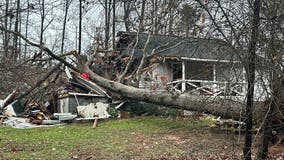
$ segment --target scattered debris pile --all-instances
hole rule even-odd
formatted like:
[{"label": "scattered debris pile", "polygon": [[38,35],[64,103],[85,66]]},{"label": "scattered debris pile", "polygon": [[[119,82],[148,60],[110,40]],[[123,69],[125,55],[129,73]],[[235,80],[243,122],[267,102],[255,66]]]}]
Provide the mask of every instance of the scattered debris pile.
[{"label": "scattered debris pile", "polygon": [[2,105],[5,104],[5,100],[0,104],[2,112],[0,116],[0,124],[4,125],[5,126],[10,126],[16,128],[28,128],[39,127],[36,125],[54,125],[62,123],[59,121],[57,117],[53,116],[48,109],[48,106],[44,105],[40,105],[39,103],[35,102],[29,102],[24,105],[20,105],[22,104],[17,100],[16,100],[11,103],[7,105]]},{"label": "scattered debris pile", "polygon": [[[63,85],[56,90],[57,91],[56,98],[52,97],[45,101],[40,101],[32,99],[28,99],[23,105],[17,98],[17,90],[14,91],[3,100],[0,100],[0,125],[10,126],[16,128],[28,128],[51,125],[56,125],[61,124],[65,122],[69,122],[75,119],[80,120],[95,120],[95,124],[97,121],[97,119],[108,118],[111,116],[107,111],[109,107],[110,96],[104,90],[94,83],[90,81],[90,76],[86,73],[79,75],[70,72],[66,66],[65,71],[65,75],[61,75],[65,78]],[[53,101],[49,100],[52,99]]]}]

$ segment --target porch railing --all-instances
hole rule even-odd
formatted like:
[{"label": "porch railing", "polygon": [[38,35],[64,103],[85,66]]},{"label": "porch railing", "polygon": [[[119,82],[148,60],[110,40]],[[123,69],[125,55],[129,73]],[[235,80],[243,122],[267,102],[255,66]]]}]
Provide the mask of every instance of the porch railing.
[{"label": "porch railing", "polygon": [[245,89],[246,83],[242,82],[230,82],[216,81],[196,80],[178,80],[167,83],[167,87],[174,91],[182,93],[185,92],[192,94],[199,95],[222,96],[244,96],[245,94]]}]

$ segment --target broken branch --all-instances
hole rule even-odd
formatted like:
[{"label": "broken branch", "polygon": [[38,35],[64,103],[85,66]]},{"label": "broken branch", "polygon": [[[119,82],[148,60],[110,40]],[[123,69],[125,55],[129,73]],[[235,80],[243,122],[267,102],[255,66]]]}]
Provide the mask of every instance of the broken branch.
[{"label": "broken branch", "polygon": [[22,33],[11,31],[12,30],[7,30],[7,29],[1,26],[0,25],[0,30],[2,30],[13,34],[20,37],[21,38],[29,44],[36,47],[40,48],[53,58],[61,62],[70,68],[71,68],[75,71],[80,72],[76,67],[66,61],[62,58],[54,54],[49,48],[36,43],[32,42],[21,34]]}]

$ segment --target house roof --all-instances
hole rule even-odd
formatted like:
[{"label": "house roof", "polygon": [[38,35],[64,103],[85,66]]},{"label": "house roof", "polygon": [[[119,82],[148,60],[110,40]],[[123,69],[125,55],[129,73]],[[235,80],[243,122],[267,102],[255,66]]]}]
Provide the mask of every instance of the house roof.
[{"label": "house roof", "polygon": [[[223,41],[219,39],[208,39],[188,37],[167,36],[161,35],[151,35],[143,33],[139,35],[139,39],[138,43],[135,48],[135,56],[139,57],[143,54],[143,50],[149,36],[150,36],[148,44],[146,47],[146,51],[149,55],[153,53],[153,54],[162,56],[167,57],[176,57],[180,58],[183,57],[200,59],[237,61],[239,60],[236,54],[233,54],[233,50],[228,44]],[[118,35],[120,38],[117,45],[117,49],[125,53],[133,49],[134,45],[136,41],[136,33],[123,32],[119,32]]]}]

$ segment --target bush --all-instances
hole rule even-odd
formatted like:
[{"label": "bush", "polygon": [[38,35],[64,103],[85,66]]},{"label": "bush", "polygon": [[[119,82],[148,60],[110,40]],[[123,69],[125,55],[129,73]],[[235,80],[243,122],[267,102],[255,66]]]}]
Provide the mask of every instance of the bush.
[{"label": "bush", "polygon": [[134,115],[141,116],[179,116],[183,114],[182,110],[178,109],[161,106],[149,103],[138,101],[132,101],[123,105],[120,109],[120,110],[130,112]]}]

